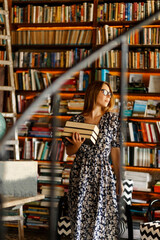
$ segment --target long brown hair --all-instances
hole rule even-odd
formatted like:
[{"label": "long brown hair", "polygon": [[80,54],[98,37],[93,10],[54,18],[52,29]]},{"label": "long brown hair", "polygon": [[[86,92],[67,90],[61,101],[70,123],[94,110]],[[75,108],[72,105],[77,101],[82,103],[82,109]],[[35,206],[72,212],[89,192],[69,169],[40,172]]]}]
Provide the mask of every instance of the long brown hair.
[{"label": "long brown hair", "polygon": [[101,89],[103,84],[106,84],[109,88],[109,89],[112,94],[112,97],[111,95],[110,101],[108,105],[104,110],[104,112],[110,111],[114,106],[114,101],[115,103],[112,90],[110,86],[107,82],[99,81],[95,81],[91,83],[88,86],[85,94],[84,107],[82,114],[86,113],[90,113],[93,109],[95,104],[96,104],[97,97]]}]

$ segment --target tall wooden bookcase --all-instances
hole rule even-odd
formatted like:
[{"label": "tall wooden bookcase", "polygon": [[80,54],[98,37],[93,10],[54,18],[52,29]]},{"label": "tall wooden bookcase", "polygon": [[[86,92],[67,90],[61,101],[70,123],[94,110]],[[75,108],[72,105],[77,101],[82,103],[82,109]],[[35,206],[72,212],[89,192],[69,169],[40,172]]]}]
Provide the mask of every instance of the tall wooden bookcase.
[{"label": "tall wooden bookcase", "polygon": [[[106,42],[121,34],[145,18],[152,14],[160,8],[160,1],[139,1],[131,3],[128,1],[103,1],[93,0],[75,1],[71,0],[53,1],[48,0],[40,1],[15,1],[10,1],[12,40],[12,45],[17,93],[18,104],[21,110],[20,115],[23,111],[23,104],[37,95],[50,83],[50,73],[55,77],[64,72],[78,61],[82,59],[90,53],[98,48]],[[128,79],[130,74],[142,74],[145,86],[148,87],[150,75],[160,75],[159,58],[159,28],[160,20],[156,20],[151,26],[147,26],[140,34],[137,33],[129,38],[129,54]],[[102,69],[108,69],[111,75],[120,77],[121,52],[120,47],[104,54],[105,56],[101,56],[96,62],[84,70],[90,75],[90,81],[94,81],[99,70],[101,76]],[[129,93],[127,97],[128,101],[143,100],[148,100],[150,99],[160,101],[160,93],[135,93]],[[33,82],[31,81],[32,87],[29,87],[24,79],[29,79],[34,71],[43,72],[47,79],[45,85],[41,83],[39,77],[37,85],[33,87]],[[147,172],[158,175],[160,171],[159,167],[124,166],[126,170],[132,171]],[[148,148],[159,148],[159,142],[125,142],[126,146],[130,146]],[[142,198],[148,201],[154,198],[159,198],[160,194],[152,192],[149,193],[134,191],[133,198]],[[65,99],[71,99],[75,94],[83,96],[85,91],[73,90],[68,88],[66,92],[61,92],[61,97]],[[160,117],[155,118],[137,117],[127,117],[127,121],[136,122],[155,122],[160,121]],[[33,137],[28,137],[27,132],[26,135],[19,137],[22,144],[26,141],[32,142]],[[69,119],[71,115],[61,114],[57,118],[61,119],[62,126],[65,120]],[[38,160],[40,166],[43,163],[49,166],[49,161]],[[45,142],[52,140],[41,136],[40,140]],[[45,115],[40,113],[33,117],[41,118]],[[56,164],[60,167],[65,163],[62,160]],[[119,92],[115,93],[115,97],[119,98]],[[50,114],[44,116],[52,119]],[[75,80],[79,79],[79,74],[75,78]],[[70,162],[66,163],[71,165]]]}]

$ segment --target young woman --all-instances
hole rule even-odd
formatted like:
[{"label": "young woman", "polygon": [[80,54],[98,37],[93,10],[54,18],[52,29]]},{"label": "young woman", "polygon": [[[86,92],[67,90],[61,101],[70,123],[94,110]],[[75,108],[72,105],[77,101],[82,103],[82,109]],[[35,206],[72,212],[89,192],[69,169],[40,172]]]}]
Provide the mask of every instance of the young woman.
[{"label": "young woman", "polygon": [[[118,219],[117,196],[119,189],[119,175],[120,149],[119,147],[120,131],[118,116],[110,111],[113,108],[114,102],[112,91],[109,85],[104,82],[96,81],[88,86],[85,96],[84,110],[83,110],[82,114],[76,115],[69,120],[73,121],[82,122],[99,125],[99,133],[97,141],[95,145],[86,145],[78,132],[73,133],[72,139],[67,138],[66,150],[68,155],[76,154],[76,157],[74,161],[70,176],[69,197],[69,212],[71,221],[72,235],[72,240],[112,240],[117,239],[118,229]],[[109,159],[110,153],[114,171],[114,174],[112,170]],[[115,176],[117,180],[115,184]]]}]

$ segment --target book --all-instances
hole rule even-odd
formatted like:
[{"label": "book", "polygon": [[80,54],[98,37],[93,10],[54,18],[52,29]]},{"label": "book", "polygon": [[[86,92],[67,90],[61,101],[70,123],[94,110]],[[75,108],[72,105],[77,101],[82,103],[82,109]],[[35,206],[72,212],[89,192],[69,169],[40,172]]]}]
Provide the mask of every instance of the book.
[{"label": "book", "polygon": [[130,74],[129,77],[129,83],[141,83],[143,78],[143,75],[141,74]]},{"label": "book", "polygon": [[146,111],[147,105],[148,102],[144,100],[135,100],[133,108],[133,111],[132,116],[144,117],[142,116],[144,116]]},{"label": "book", "polygon": [[156,117],[157,109],[156,107],[158,103],[156,100],[148,100],[147,103],[147,105],[145,113],[145,117]]},{"label": "book", "polygon": [[[85,134],[89,135],[92,135],[96,140],[97,138],[97,134],[93,131],[92,130],[80,129],[76,128],[78,129],[75,129],[76,132],[82,134],[80,135],[84,134],[87,135]],[[73,133],[73,128],[64,127],[64,132],[71,133]]]},{"label": "book", "polygon": [[[92,135],[82,134],[81,133],[81,137],[84,138],[85,138],[85,144],[91,145],[89,144],[95,144],[97,139],[95,139]],[[64,137],[72,137],[72,132],[62,132],[61,136]]]},{"label": "book", "polygon": [[149,93],[160,93],[160,83],[159,85],[160,80],[160,76],[158,75],[150,75],[149,83],[148,90]]},{"label": "book", "polygon": [[87,123],[83,123],[70,121],[66,121],[65,127],[77,128],[82,129],[93,130],[98,136],[99,133],[99,129],[97,125]]}]

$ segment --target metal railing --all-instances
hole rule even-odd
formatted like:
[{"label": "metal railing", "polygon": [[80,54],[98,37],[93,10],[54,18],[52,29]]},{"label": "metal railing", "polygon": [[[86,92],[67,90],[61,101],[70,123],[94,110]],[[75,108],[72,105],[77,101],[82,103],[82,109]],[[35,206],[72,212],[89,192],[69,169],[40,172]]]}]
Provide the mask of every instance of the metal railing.
[{"label": "metal railing", "polygon": [[[98,49],[90,55],[80,62],[71,68],[59,77],[46,89],[39,95],[36,99],[24,112],[22,116],[18,119],[16,123],[5,136],[1,139],[0,144],[0,153],[3,154],[4,150],[4,145],[6,141],[11,139],[14,134],[15,129],[18,127],[31,117],[36,110],[41,104],[46,97],[47,96],[51,96],[57,93],[60,87],[64,84],[66,80],[72,77],[75,73],[80,71],[88,66],[88,64],[92,64],[94,61],[98,59],[100,55],[104,55],[105,53],[106,52],[111,50],[121,45],[121,75],[120,98],[120,103],[124,102],[124,98],[127,93],[126,90],[127,82],[127,78],[126,74],[128,66],[128,45],[127,40],[130,34],[132,34],[136,32],[134,31],[140,30],[145,26],[150,24],[156,19],[157,19],[160,14],[160,12],[158,12],[144,20],[132,28],[131,28],[126,32]],[[51,204],[50,221],[50,232],[49,239],[52,240],[56,240],[56,236],[54,232],[53,234],[52,228],[54,224],[54,212]],[[121,132],[125,133],[125,126],[123,120],[124,115],[123,112],[123,104],[121,104],[120,116],[122,128],[121,126]],[[123,159],[123,151],[121,151],[121,159]],[[121,150],[123,147],[123,143],[121,140]],[[0,232],[0,236],[3,236],[1,234]]]}]

